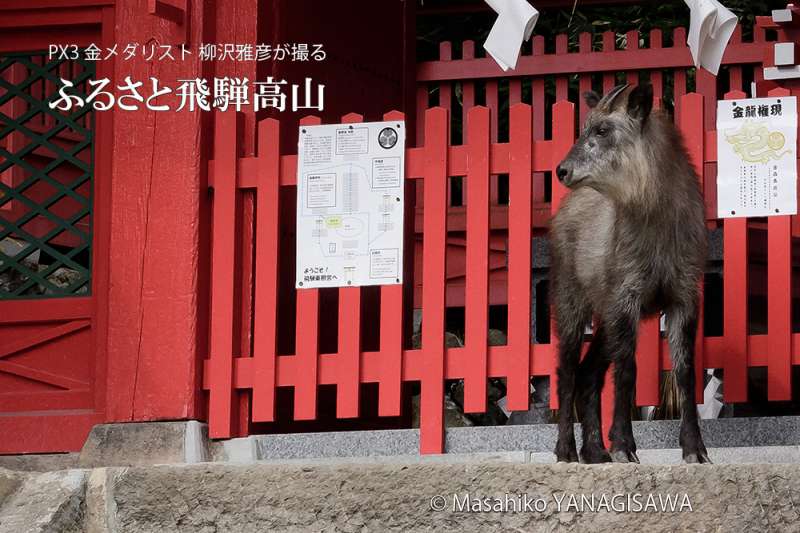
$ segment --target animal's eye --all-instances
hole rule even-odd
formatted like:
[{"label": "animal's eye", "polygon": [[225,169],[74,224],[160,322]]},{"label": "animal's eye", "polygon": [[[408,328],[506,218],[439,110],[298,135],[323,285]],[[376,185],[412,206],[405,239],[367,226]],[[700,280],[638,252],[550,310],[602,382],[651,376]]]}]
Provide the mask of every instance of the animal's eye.
[{"label": "animal's eye", "polygon": [[604,137],[607,136],[609,130],[607,128],[603,127],[597,127],[595,131],[596,135],[600,137]]}]

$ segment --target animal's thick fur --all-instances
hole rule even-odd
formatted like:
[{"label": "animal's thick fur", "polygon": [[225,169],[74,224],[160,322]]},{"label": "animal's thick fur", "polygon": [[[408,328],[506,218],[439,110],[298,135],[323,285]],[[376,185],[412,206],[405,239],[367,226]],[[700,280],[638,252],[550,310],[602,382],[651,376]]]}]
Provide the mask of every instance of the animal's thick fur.
[{"label": "animal's thick fur", "polygon": [[[578,460],[572,426],[572,412],[575,392],[584,435],[581,457],[585,462],[638,461],[630,419],[635,383],[635,350],[639,319],[662,311],[666,311],[670,349],[684,404],[680,440],[686,462],[708,462],[708,458],[697,424],[694,388],[694,343],[698,319],[699,282],[707,255],[704,205],[696,176],[678,131],[661,112],[652,112],[652,87],[618,86],[602,99],[592,93],[585,96],[592,108],[581,136],[558,169],[558,176],[571,190],[552,222],[554,303],[559,341],[559,376],[560,419],[557,458],[566,461]],[[600,432],[599,395],[609,363],[615,362],[615,415],[610,433],[611,455],[605,450]],[[593,340],[585,359],[579,364],[584,328],[591,319],[594,324]]]}]

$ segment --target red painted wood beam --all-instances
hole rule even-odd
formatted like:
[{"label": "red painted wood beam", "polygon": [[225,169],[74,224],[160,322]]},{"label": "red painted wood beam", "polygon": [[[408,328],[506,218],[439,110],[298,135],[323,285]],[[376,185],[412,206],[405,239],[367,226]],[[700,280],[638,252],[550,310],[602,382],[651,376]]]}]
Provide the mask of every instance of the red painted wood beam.
[{"label": "red painted wood beam", "polygon": [[[30,28],[37,30],[50,26],[79,25],[98,25],[102,23],[103,9],[93,6],[64,9],[55,9],[44,12],[31,9],[23,11],[5,12],[0,7],[0,28],[13,29]],[[59,41],[56,37],[51,41],[55,43]]]},{"label": "red painted wood beam", "polygon": [[[294,355],[282,355],[277,358],[277,387],[293,387],[305,371]],[[531,344],[532,358],[536,363],[531,369],[530,376],[547,376],[555,370],[552,364],[555,360],[555,344]],[[403,350],[403,371],[402,378],[403,382],[420,381],[424,372],[425,356],[422,349]],[[488,378],[504,378],[509,370],[509,359],[513,354],[509,346],[489,346]],[[769,362],[768,339],[766,335],[748,335],[748,367],[767,367]],[[445,380],[463,379],[467,352],[466,347],[445,348]],[[723,337],[706,337],[704,341],[704,368],[722,368],[726,353]],[[235,357],[234,362],[234,386],[238,389],[251,389],[253,385],[253,357]],[[362,352],[361,383],[379,383],[381,373],[380,352]],[[337,373],[335,368],[338,354],[324,354],[319,357],[319,385],[336,385]],[[666,371],[672,369],[667,338],[661,338],[661,368]],[[800,365],[800,333],[796,333],[791,336],[792,366]],[[210,387],[209,364],[206,360],[203,385],[206,390]]]},{"label": "red painted wood beam", "polygon": [[[669,48],[595,52],[586,54],[572,53],[520,56],[514,75],[566,75],[601,72],[614,72],[622,70],[638,70],[667,69],[681,67],[689,68],[693,65],[689,48],[684,46],[675,46]],[[503,71],[491,57],[468,60],[468,69],[465,60],[437,61],[420,62],[417,69],[418,82],[508,77],[508,73]],[[723,64],[761,63],[763,56],[763,48],[749,43],[728,45],[723,58]]]},{"label": "red painted wood beam", "polygon": [[86,319],[91,317],[94,309],[92,298],[88,297],[81,297],[77,298],[71,298],[40,300],[9,300],[0,302],[0,314],[3,323],[29,323],[66,320]]},{"label": "red painted wood beam", "polygon": [[15,438],[6,438],[0,439],[0,454],[44,453],[60,450],[80,451],[92,427],[96,424],[104,422],[101,415],[80,410],[58,412],[58,414],[42,413],[0,417],[0,435],[13,435]]},{"label": "red painted wood beam", "polygon": [[0,4],[0,12],[5,11],[11,11],[64,9],[69,9],[85,7],[95,7],[114,6],[117,0],[6,0]]}]

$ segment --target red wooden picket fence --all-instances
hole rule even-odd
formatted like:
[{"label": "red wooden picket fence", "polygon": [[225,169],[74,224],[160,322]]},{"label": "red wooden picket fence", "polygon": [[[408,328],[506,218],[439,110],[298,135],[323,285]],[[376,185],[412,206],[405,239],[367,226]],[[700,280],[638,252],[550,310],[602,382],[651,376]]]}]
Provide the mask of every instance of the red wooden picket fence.
[{"label": "red wooden picket fence", "polygon": [[[236,427],[236,410],[249,408],[252,423],[275,420],[276,387],[294,387],[294,419],[311,421],[317,417],[318,387],[335,384],[337,418],[359,417],[360,384],[377,383],[379,416],[400,415],[402,382],[420,382],[420,452],[444,452],[443,409],[445,380],[464,379],[464,410],[479,413],[487,408],[487,378],[506,378],[509,410],[528,410],[530,376],[549,376],[555,384],[556,354],[555,335],[548,344],[533,343],[531,336],[531,277],[533,228],[547,223],[533,207],[537,180],[557,165],[574,141],[575,105],[564,100],[552,105],[552,140],[537,139],[533,128],[541,109],[519,102],[510,108],[509,142],[492,142],[491,111],[484,106],[472,107],[466,116],[466,144],[453,146],[448,140],[449,111],[439,107],[424,111],[424,142],[406,151],[406,180],[415,180],[423,189],[422,338],[420,349],[403,348],[404,310],[412,304],[399,286],[380,287],[379,350],[362,351],[360,288],[339,288],[338,351],[320,354],[319,333],[324,314],[317,289],[296,290],[295,354],[278,354],[278,314],[288,312],[278,303],[278,277],[281,254],[295,254],[281,240],[278,229],[281,206],[294,203],[294,195],[281,195],[281,191],[296,184],[297,156],[280,153],[278,121],[269,118],[258,123],[257,156],[238,157],[237,114],[217,114],[213,160],[209,167],[209,184],[213,187],[210,355],[204,365],[204,388],[209,391],[208,429],[212,438],[227,438],[247,431]],[[747,368],[767,366],[769,400],[791,399],[791,365],[800,364],[800,335],[791,332],[791,216],[768,218],[768,333],[749,336],[747,318],[748,227],[756,222],[740,219],[724,219],[724,336],[698,335],[698,375],[706,368],[724,368],[725,402],[747,401]],[[445,270],[448,223],[447,184],[450,176],[466,176],[467,275],[465,346],[445,348]],[[509,174],[508,299],[508,340],[506,346],[487,345],[490,202],[490,178],[493,174]],[[703,126],[705,111],[717,101],[693,92],[680,97],[678,122],[705,190],[715,186],[716,133]],[[660,372],[671,368],[668,349],[655,318],[641,324],[637,357],[637,406],[659,404]],[[243,269],[254,272],[254,319],[243,326],[252,336],[252,350],[246,355],[234,349],[234,329],[239,313],[236,296]],[[246,232],[255,233],[255,264],[236,259],[237,197],[254,193],[257,215]],[[555,212],[566,190],[554,179],[549,213]],[[611,404],[605,387],[603,417],[607,423]],[[551,387],[551,408],[557,408],[556,387]],[[386,120],[400,120],[403,114],[387,113]],[[343,117],[344,122],[360,121],[359,114]],[[732,91],[726,97],[743,98],[741,91]],[[305,124],[319,123],[319,119],[307,118]],[[778,90],[772,96],[787,95],[788,91]]]},{"label": "red wooden picket fence", "polygon": [[[505,73],[483,51],[479,43],[469,40],[459,43],[441,42],[438,60],[421,62],[417,65],[416,136],[419,145],[424,143],[425,111],[432,106],[450,110],[448,125],[450,143],[457,145],[468,142],[467,115],[472,107],[480,103],[490,109],[490,142],[506,141],[508,137],[509,111],[515,103],[526,102],[538,111],[533,118],[533,138],[538,141],[551,138],[553,118],[550,112],[553,102],[568,100],[576,104],[578,111],[576,126],[584,122],[588,109],[580,94],[592,89],[605,93],[618,83],[626,82],[634,84],[646,79],[653,85],[657,105],[667,96],[670,108],[674,102],[675,117],[680,116],[682,95],[696,91],[711,103],[728,91],[749,89],[749,81],[763,81],[761,63],[770,48],[766,42],[774,38],[763,25],[754,26],[745,41],[740,23],[727,47],[718,76],[694,68],[690,51],[686,45],[686,29],[678,26],[670,31],[653,30],[646,33],[631,31],[623,36],[612,32],[580,34],[573,46],[566,34],[551,36],[537,35],[524,45],[517,67]],[[502,261],[508,226],[508,176],[492,174],[490,178],[490,263],[490,305],[507,305],[507,270]],[[456,181],[448,184],[448,260],[446,296],[447,307],[463,307],[465,303],[465,283],[466,267],[463,234],[466,230],[464,211],[470,199],[460,191]],[[534,229],[539,234],[545,233],[550,205],[546,183],[550,178],[545,171],[535,175],[533,186]],[[716,218],[716,190],[710,179],[705,188],[708,220]],[[706,129],[714,129],[716,106],[707,105],[703,111]],[[417,218],[421,220],[424,196],[418,189],[416,202]],[[415,289],[415,305],[421,305],[421,287],[418,279]],[[715,174],[715,162],[707,163],[706,173]]]},{"label": "red wooden picket fence", "polygon": [[[669,93],[674,96],[675,116],[681,116],[681,96],[690,92],[700,93],[709,101],[715,100],[722,91],[742,89],[743,80],[763,81],[763,73],[760,67],[765,54],[768,37],[767,28],[754,26],[750,41],[743,41],[741,23],[736,29],[725,52],[719,77],[704,70],[695,71],[691,55],[686,43],[687,28],[677,27],[666,34],[657,28],[645,34],[635,30],[626,33],[620,47],[617,34],[611,31],[596,34],[584,33],[579,35],[576,50],[570,47],[568,34],[555,35],[550,43],[543,35],[537,35],[525,44],[516,68],[506,73],[470,39],[455,47],[448,40],[439,44],[439,60],[418,63],[417,72],[417,137],[421,143],[424,139],[424,113],[429,107],[438,106],[451,110],[451,141],[459,143],[458,135],[452,135],[454,122],[466,122],[468,111],[481,99],[491,111],[491,140],[496,143],[501,136],[501,115],[507,113],[514,104],[527,100],[536,110],[549,108],[548,84],[554,89],[555,101],[569,100],[578,103],[579,123],[583,122],[589,110],[579,95],[594,88],[607,92],[616,84],[624,82],[635,84],[646,78],[653,85],[656,102]],[[535,140],[545,140],[549,116],[546,112],[534,115],[533,134]],[[715,106],[707,106],[704,113],[707,129],[713,126],[716,111]],[[539,202],[544,200],[544,184],[538,179],[534,186],[534,201]],[[497,204],[498,188],[495,178],[491,191],[492,205]],[[454,48],[460,48],[460,57],[454,57]],[[465,132],[461,139],[466,143],[467,136]],[[715,196],[709,208],[715,207]],[[665,36],[672,42],[665,45]]]}]

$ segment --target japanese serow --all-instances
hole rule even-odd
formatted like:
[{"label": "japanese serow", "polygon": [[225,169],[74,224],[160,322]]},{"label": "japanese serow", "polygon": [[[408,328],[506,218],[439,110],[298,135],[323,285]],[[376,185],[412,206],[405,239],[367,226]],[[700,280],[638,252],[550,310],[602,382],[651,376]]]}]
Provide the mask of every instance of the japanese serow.
[{"label": "japanese serow", "polygon": [[[583,439],[580,456],[581,462],[638,462],[631,421],[636,375],[635,356],[639,319],[664,311],[673,366],[682,401],[680,442],[685,463],[710,463],[699,429],[695,401],[694,348],[699,316],[699,283],[707,255],[707,235],[704,220],[704,206],[698,181],[680,135],[667,116],[653,109],[653,94],[651,85],[620,85],[603,97],[591,92],[584,95],[590,111],[580,137],[557,169],[557,177],[570,191],[552,222],[551,235],[553,250],[553,301],[559,345],[558,392],[560,407],[558,440],[555,451],[558,461],[578,461],[573,426],[573,403],[581,420]],[[606,371],[613,361],[615,396],[613,422],[609,432],[610,452],[605,449],[601,433],[599,401]],[[592,320],[594,333],[585,357],[581,361],[581,348],[586,325]]]}]

